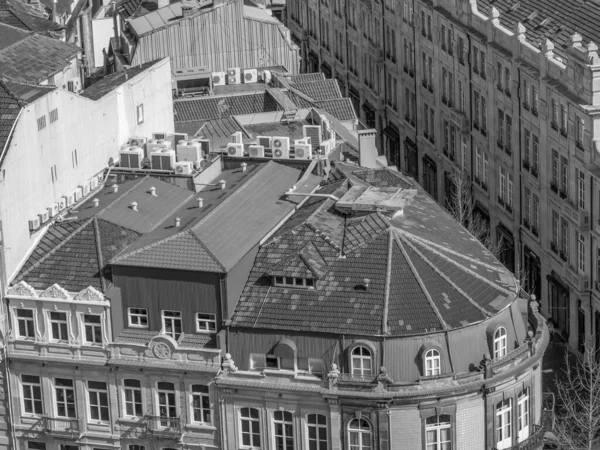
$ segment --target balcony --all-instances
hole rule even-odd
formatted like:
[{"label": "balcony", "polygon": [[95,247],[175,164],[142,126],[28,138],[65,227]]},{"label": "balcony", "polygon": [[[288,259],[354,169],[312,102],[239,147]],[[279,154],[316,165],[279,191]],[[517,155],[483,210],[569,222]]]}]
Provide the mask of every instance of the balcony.
[{"label": "balcony", "polygon": [[[504,448],[507,450],[541,450],[543,445],[543,439],[546,429],[539,425],[532,425],[532,432],[529,437],[525,440],[514,445],[510,447]],[[495,446],[491,450],[497,450]]]},{"label": "balcony", "polygon": [[42,422],[43,428],[45,433],[58,438],[75,440],[79,438],[80,434],[80,429],[79,420],[76,418],[61,418],[43,417]]},{"label": "balcony", "polygon": [[144,419],[146,423],[148,433],[149,433],[158,437],[179,439],[181,436],[181,421],[179,417],[155,416],[146,416]]}]

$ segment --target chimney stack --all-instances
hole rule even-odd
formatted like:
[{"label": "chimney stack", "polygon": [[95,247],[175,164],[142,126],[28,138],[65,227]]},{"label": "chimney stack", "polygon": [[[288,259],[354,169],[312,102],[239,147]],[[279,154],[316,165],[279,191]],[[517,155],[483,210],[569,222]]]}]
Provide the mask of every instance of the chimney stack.
[{"label": "chimney stack", "polygon": [[377,162],[378,152],[376,146],[376,139],[377,131],[373,129],[364,130],[358,131],[359,139],[359,165],[366,168],[374,169],[378,168]]}]

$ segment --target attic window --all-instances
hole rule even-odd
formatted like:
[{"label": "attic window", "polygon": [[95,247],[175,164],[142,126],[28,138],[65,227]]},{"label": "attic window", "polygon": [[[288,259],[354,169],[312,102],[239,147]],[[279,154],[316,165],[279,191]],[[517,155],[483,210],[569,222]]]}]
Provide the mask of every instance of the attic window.
[{"label": "attic window", "polygon": [[307,288],[314,288],[315,284],[314,281],[316,280],[310,278],[290,277],[274,276],[274,285],[282,287]]}]

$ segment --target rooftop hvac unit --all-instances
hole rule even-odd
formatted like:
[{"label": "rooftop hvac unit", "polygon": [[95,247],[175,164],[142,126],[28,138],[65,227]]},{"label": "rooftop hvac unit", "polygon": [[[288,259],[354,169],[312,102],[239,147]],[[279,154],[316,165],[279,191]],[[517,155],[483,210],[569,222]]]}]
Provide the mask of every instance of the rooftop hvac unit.
[{"label": "rooftop hvac unit", "polygon": [[196,141],[200,144],[202,152],[203,157],[209,154],[211,149],[210,146],[210,141],[206,139],[199,139]]},{"label": "rooftop hvac unit", "polygon": [[231,68],[227,70],[227,84],[240,84],[241,80],[240,79],[240,68]]},{"label": "rooftop hvac unit", "polygon": [[248,152],[250,157],[258,157],[263,158],[264,156],[264,147],[261,145],[250,145],[248,148]]},{"label": "rooftop hvac unit", "polygon": [[188,134],[186,133],[175,133],[174,136],[174,141],[175,143],[179,143],[181,141],[188,141],[189,139]]},{"label": "rooftop hvac unit", "polygon": [[128,141],[127,145],[135,147],[143,147],[146,143],[147,139],[144,137],[130,137]]},{"label": "rooftop hvac unit", "polygon": [[193,171],[193,162],[187,161],[183,161],[185,162],[176,162],[174,165],[174,169],[176,174],[181,175],[191,175]]},{"label": "rooftop hvac unit", "polygon": [[312,159],[312,149],[310,145],[306,144],[299,144],[295,146],[295,158],[298,159]]},{"label": "rooftop hvac unit", "polygon": [[326,140],[328,141],[324,141],[320,146],[320,150],[322,155],[327,155],[332,151],[333,147],[333,141],[331,140]]},{"label": "rooftop hvac unit", "polygon": [[159,145],[159,140],[153,139],[149,139],[146,145],[146,154],[150,154],[154,152],[158,152],[168,148],[166,145],[161,143]]},{"label": "rooftop hvac unit", "polygon": [[247,69],[243,70],[243,79],[244,83],[256,83],[258,80],[258,73],[257,69]]},{"label": "rooftop hvac unit", "polygon": [[92,177],[89,181],[90,189],[91,191],[95,190],[98,186],[98,178],[96,177]]},{"label": "rooftop hvac unit", "polygon": [[73,194],[68,195],[64,196],[63,197],[64,202],[65,200],[66,207],[69,207],[73,205],[74,203],[74,198]]},{"label": "rooftop hvac unit", "polygon": [[37,217],[30,220],[29,221],[29,227],[30,231],[34,231],[38,229],[40,226],[40,221],[38,217]]},{"label": "rooftop hvac unit", "polygon": [[243,142],[243,135],[241,131],[237,131],[232,134],[232,142],[242,144]]},{"label": "rooftop hvac unit", "polygon": [[276,150],[280,150],[283,152],[289,152],[290,146],[290,142],[289,137],[273,137],[271,141],[271,146],[275,155]]},{"label": "rooftop hvac unit", "polygon": [[321,143],[323,139],[321,138],[322,134],[321,126],[316,125],[303,125],[303,136],[311,138],[311,144],[313,151],[320,148]]},{"label": "rooftop hvac unit", "polygon": [[66,202],[66,198],[64,197],[62,197],[57,203],[59,211],[63,211],[66,207],[67,206]]},{"label": "rooftop hvac unit", "polygon": [[73,192],[73,194],[74,202],[75,202],[79,201],[83,196],[83,191],[81,187],[77,187]]},{"label": "rooftop hvac unit", "polygon": [[156,132],[152,134],[152,138],[158,140],[163,140],[167,138],[168,134],[165,132]]},{"label": "rooftop hvac unit", "polygon": [[265,148],[271,148],[271,137],[269,136],[259,136],[257,137],[258,141],[258,145],[260,145],[264,147]]},{"label": "rooftop hvac unit", "polygon": [[264,70],[263,73],[263,79],[264,83],[268,85],[271,81],[272,77],[271,72],[268,70]]},{"label": "rooftop hvac unit", "polygon": [[244,149],[243,144],[235,143],[230,143],[228,144],[227,145],[227,155],[233,157],[243,157],[244,155]]},{"label": "rooftop hvac unit", "polygon": [[176,158],[175,151],[168,149],[154,152],[151,155],[151,165],[152,169],[157,170],[173,170]]},{"label": "rooftop hvac unit", "polygon": [[177,147],[176,153],[178,162],[189,161],[193,163],[200,161],[204,158],[203,157],[200,142],[195,142],[189,141],[179,145]]},{"label": "rooftop hvac unit", "polygon": [[172,142],[170,139],[164,138],[162,139],[158,139],[157,141],[157,145],[164,145],[164,148],[171,148],[172,146]]},{"label": "rooftop hvac unit", "polygon": [[307,145],[311,145],[311,141],[310,137],[303,137],[302,139],[298,139],[294,141],[294,144],[297,145],[301,145],[305,144]]},{"label": "rooftop hvac unit", "polygon": [[212,82],[213,86],[224,86],[226,83],[226,76],[225,72],[213,72],[212,75]]},{"label": "rooftop hvac unit", "polygon": [[125,168],[142,169],[142,161],[144,158],[144,152],[142,148],[138,147],[129,147],[120,151],[120,166]]},{"label": "rooftop hvac unit", "polygon": [[56,216],[59,212],[59,204],[57,203],[52,203],[47,209],[49,217],[52,218]]},{"label": "rooftop hvac unit", "polygon": [[81,190],[82,194],[82,197],[84,197],[89,194],[90,190],[89,181],[83,184],[78,186]]},{"label": "rooftop hvac unit", "polygon": [[48,211],[41,212],[43,213],[38,214],[38,216],[40,224],[43,224],[49,221],[50,217]]}]

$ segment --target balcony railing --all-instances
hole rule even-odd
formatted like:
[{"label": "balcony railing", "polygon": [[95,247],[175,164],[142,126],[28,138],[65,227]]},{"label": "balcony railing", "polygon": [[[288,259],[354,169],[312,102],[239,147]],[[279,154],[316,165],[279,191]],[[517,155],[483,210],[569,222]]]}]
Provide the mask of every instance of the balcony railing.
[{"label": "balcony railing", "polygon": [[179,437],[181,434],[181,421],[179,417],[155,416],[146,416],[145,420],[147,427],[148,432],[154,434],[164,436]]},{"label": "balcony railing", "polygon": [[[539,425],[532,425],[532,432],[529,437],[525,440],[514,445],[510,447],[504,448],[507,450],[540,450],[542,449],[544,433],[546,432],[545,428]],[[491,450],[497,450],[495,446]]]},{"label": "balcony railing", "polygon": [[56,436],[59,436],[66,439],[77,439],[80,434],[79,420],[76,418],[61,418],[43,417],[43,428],[45,433]]},{"label": "balcony railing", "polygon": [[362,383],[373,383],[377,377],[377,375],[361,375],[344,373],[340,373],[338,380],[339,382]]}]

